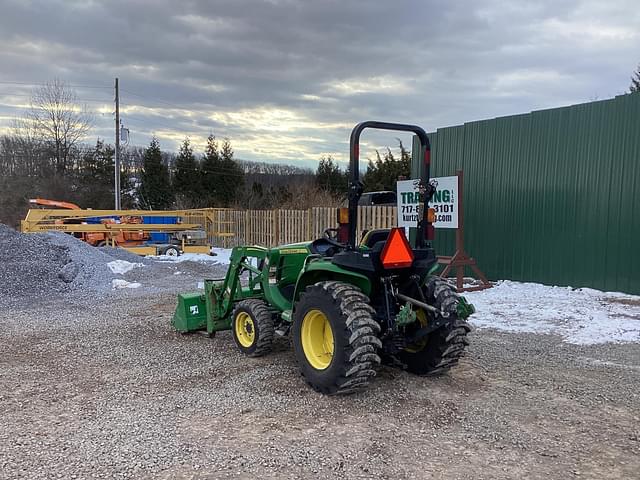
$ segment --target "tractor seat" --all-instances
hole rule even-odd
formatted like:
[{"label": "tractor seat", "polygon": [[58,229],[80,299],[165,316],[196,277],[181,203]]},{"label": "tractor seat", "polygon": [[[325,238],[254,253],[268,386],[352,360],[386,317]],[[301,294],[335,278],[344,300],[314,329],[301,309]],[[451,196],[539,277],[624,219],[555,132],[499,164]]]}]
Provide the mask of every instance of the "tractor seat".
[{"label": "tractor seat", "polygon": [[391,230],[389,229],[375,229],[367,232],[362,239],[361,246],[365,246],[371,249],[377,242],[386,242]]},{"label": "tractor seat", "polygon": [[320,238],[315,240],[310,244],[309,248],[311,253],[329,257],[334,255],[336,253],[337,247],[333,245],[323,238]]}]

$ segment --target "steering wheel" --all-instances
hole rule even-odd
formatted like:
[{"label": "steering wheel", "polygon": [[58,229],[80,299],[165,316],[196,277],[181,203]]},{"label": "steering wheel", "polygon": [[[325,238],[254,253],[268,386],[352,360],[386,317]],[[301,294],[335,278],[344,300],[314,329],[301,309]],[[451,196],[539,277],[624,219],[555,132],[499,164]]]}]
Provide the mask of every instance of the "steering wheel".
[{"label": "steering wheel", "polygon": [[325,240],[332,245],[341,248],[345,248],[346,245],[340,242],[336,239],[339,231],[337,228],[328,228],[324,230],[323,235],[323,239]]}]

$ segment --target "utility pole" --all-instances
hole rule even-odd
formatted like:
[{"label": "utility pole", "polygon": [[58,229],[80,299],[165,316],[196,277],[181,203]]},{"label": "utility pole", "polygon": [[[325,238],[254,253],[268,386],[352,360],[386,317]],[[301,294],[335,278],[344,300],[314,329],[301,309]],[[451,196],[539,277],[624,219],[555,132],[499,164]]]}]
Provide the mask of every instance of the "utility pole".
[{"label": "utility pole", "polygon": [[120,126],[119,103],[119,91],[118,78],[115,78],[115,164],[114,181],[115,203],[115,210],[121,210],[120,180]]}]

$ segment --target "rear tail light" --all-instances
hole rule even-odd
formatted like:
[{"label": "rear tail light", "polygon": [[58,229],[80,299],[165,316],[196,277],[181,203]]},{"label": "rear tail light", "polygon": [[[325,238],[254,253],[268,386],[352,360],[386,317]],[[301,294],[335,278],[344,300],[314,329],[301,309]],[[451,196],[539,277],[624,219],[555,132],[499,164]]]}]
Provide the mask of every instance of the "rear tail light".
[{"label": "rear tail light", "polygon": [[436,220],[436,214],[435,209],[431,208],[428,208],[427,213],[427,222],[430,223],[434,223]]},{"label": "rear tail light", "polygon": [[340,224],[345,224],[349,223],[349,209],[347,208],[338,208],[337,223]]}]

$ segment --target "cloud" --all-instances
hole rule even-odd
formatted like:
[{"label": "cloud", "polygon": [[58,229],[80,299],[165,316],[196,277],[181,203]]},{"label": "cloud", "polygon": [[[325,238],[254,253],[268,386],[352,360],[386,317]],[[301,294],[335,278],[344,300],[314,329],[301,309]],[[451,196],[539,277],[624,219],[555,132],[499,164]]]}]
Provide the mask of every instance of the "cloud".
[{"label": "cloud", "polygon": [[[587,0],[495,1],[398,0],[394,2],[349,1],[182,1],[156,0],[33,1],[5,0],[0,21],[0,62],[0,128],[6,128],[28,99],[32,86],[1,82],[41,83],[57,77],[73,85],[105,88],[76,87],[78,97],[92,108],[97,124],[92,133],[108,139],[113,135],[113,77],[120,77],[123,122],[130,128],[132,143],[145,145],[155,133],[164,148],[174,149],[187,134],[198,148],[209,133],[230,138],[239,158],[313,165],[321,155],[330,153],[346,162],[350,127],[361,120],[372,119],[417,123],[429,130],[462,122],[609,97],[626,90],[638,57],[640,13],[633,1],[604,2]],[[364,155],[373,155],[373,148],[394,143],[396,135],[366,134]]]}]

